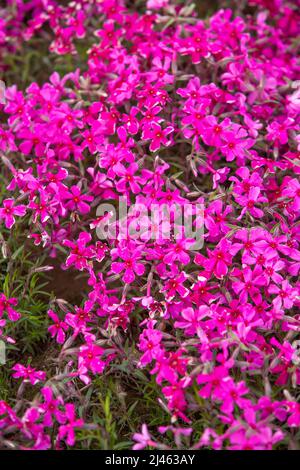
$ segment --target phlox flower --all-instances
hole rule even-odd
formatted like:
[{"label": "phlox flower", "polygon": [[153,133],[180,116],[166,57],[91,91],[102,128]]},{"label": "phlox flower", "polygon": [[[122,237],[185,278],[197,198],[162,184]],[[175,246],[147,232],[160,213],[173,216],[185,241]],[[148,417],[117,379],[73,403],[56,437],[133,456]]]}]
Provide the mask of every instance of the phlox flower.
[{"label": "phlox flower", "polygon": [[123,260],[118,262],[113,262],[111,265],[111,271],[116,274],[118,274],[125,271],[123,275],[122,280],[126,283],[132,283],[134,280],[136,275],[141,276],[145,271],[145,266],[139,261],[141,258],[141,248],[132,251],[128,248],[120,248],[122,249],[117,249],[111,252],[114,257],[118,256]]},{"label": "phlox flower", "polygon": [[14,378],[23,378],[24,382],[30,382],[33,386],[37,383],[46,379],[46,373],[42,371],[38,371],[34,368],[30,366],[22,366],[24,365],[18,363],[13,366],[11,370],[15,371],[13,375]]},{"label": "phlox flower", "polygon": [[224,142],[224,137],[226,134],[226,130],[230,129],[231,122],[229,118],[225,118],[223,121],[219,122],[215,116],[210,115],[205,117],[203,124],[202,136],[205,143],[210,146],[221,147]]},{"label": "phlox flower", "polygon": [[26,206],[24,205],[15,205],[15,203],[14,199],[7,199],[3,200],[3,206],[0,210],[0,219],[4,219],[5,225],[8,229],[11,229],[15,223],[15,216],[24,216],[26,213]]},{"label": "phlox flower", "polygon": [[194,310],[193,308],[187,308],[182,310],[181,317],[180,321],[176,321],[174,325],[176,329],[177,328],[181,328],[185,330],[186,335],[191,336],[196,334],[200,337],[202,341],[208,341],[208,340],[204,333],[202,328],[203,324],[202,319],[211,317],[211,311],[209,307],[202,304],[198,309]]},{"label": "phlox flower", "polygon": [[206,210],[204,217],[204,223],[209,232],[210,237],[215,238],[222,234],[226,234],[230,230],[227,224],[228,222],[228,215],[233,211],[232,206],[228,205],[223,209],[223,204],[221,200],[214,200],[209,206]]},{"label": "phlox flower", "polygon": [[165,386],[162,388],[162,392],[168,401],[168,407],[172,413],[172,422],[180,418],[187,423],[191,422],[184,413],[187,406],[187,402],[186,402],[184,390],[190,385],[191,381],[191,377],[185,377],[178,380],[172,381],[170,385]]},{"label": "phlox flower", "polygon": [[188,358],[183,356],[184,350],[179,349],[178,351],[172,352],[166,354],[162,349],[155,359],[155,366],[151,371],[151,375],[156,374],[156,381],[159,385],[165,380],[171,383],[176,381],[178,377],[178,374],[182,375],[186,374],[187,367],[189,360]]},{"label": "phlox flower", "polygon": [[292,203],[291,207],[294,211],[299,212],[300,208],[300,183],[298,179],[294,178],[289,180],[287,185],[283,188],[282,195],[283,196],[290,198],[292,198]]},{"label": "phlox flower", "polygon": [[82,214],[86,214],[91,211],[90,210],[90,205],[87,203],[93,201],[93,196],[81,193],[81,189],[77,186],[75,185],[70,188],[70,191],[65,191],[63,194],[63,198],[66,202],[67,201],[65,205],[69,210],[74,211],[72,210],[77,210]]},{"label": "phlox flower", "polygon": [[245,267],[242,271],[238,272],[235,269],[232,273],[233,277],[239,275],[240,279],[241,280],[233,282],[232,287],[235,293],[239,294],[239,299],[241,303],[245,303],[248,299],[248,295],[254,300],[261,299],[261,294],[260,289],[267,284],[266,278],[263,275],[263,271],[260,266],[256,266],[252,272],[251,267]]},{"label": "phlox flower", "polygon": [[161,341],[163,336],[160,330],[155,330],[150,324],[150,328],[145,329],[140,336],[140,339],[138,347],[144,353],[141,357],[139,362],[139,366],[144,367],[157,357],[158,357],[161,352]]},{"label": "phlox flower", "polygon": [[276,121],[271,122],[267,127],[267,131],[268,131],[266,138],[268,140],[276,143],[277,145],[280,144],[282,145],[287,143],[288,141],[288,130],[293,127],[294,120],[292,118],[288,118],[282,122]]},{"label": "phlox flower", "polygon": [[80,347],[78,357],[78,365],[77,372],[71,375],[74,376],[78,375],[81,380],[86,384],[90,383],[91,380],[87,373],[90,370],[94,374],[101,374],[106,366],[106,362],[102,358],[104,351],[101,347],[96,344],[93,344],[89,339],[86,344]]},{"label": "phlox flower", "polygon": [[257,171],[250,172],[249,168],[245,167],[241,167],[236,170],[235,175],[237,176],[231,176],[228,180],[234,182],[233,192],[238,195],[242,195],[249,192],[252,187],[261,187],[262,183],[262,179]]},{"label": "phlox flower", "polygon": [[155,57],[153,60],[153,66],[152,71],[147,74],[150,81],[151,82],[161,82],[164,84],[172,84],[174,81],[174,77],[173,75],[168,73],[171,63],[171,58],[165,56],[164,63],[159,57]]},{"label": "phlox flower", "polygon": [[58,316],[54,311],[50,309],[47,313],[49,317],[53,320],[54,324],[47,328],[50,333],[52,338],[56,337],[57,339],[57,343],[62,344],[64,343],[65,339],[65,332],[68,328],[68,326],[65,322],[60,320]]},{"label": "phlox flower", "polygon": [[156,448],[157,446],[149,432],[146,424],[142,424],[141,431],[140,433],[134,433],[133,437],[132,437],[135,442],[136,440],[136,444],[133,445],[133,450],[141,450],[148,446]]},{"label": "phlox flower", "polygon": [[189,248],[194,242],[193,240],[183,239],[177,239],[174,244],[169,244],[169,247],[167,248],[167,252],[163,259],[164,263],[172,265],[171,264],[177,261],[185,265],[189,263],[190,259],[190,257],[187,252]]},{"label": "phlox flower", "polygon": [[65,411],[66,423],[61,425],[58,432],[58,439],[59,441],[64,439],[69,446],[73,446],[75,443],[75,428],[82,428],[84,424],[84,420],[76,418],[75,405],[73,404],[65,404]]},{"label": "phlox flower", "polygon": [[69,267],[73,265],[78,269],[81,270],[88,267],[88,260],[94,256],[94,253],[91,247],[86,246],[91,240],[91,235],[85,232],[80,232],[77,242],[72,242],[69,240],[64,240],[63,244],[71,249],[70,254],[67,258],[66,262],[66,266]]},{"label": "phlox flower", "polygon": [[293,307],[297,293],[297,289],[293,288],[287,280],[283,280],[280,286],[273,284],[269,285],[268,291],[270,294],[274,294],[277,296],[273,300],[273,304],[276,310],[280,310],[282,308],[289,309]]},{"label": "phlox flower", "polygon": [[37,409],[44,415],[43,422],[45,426],[53,426],[53,421],[52,417],[54,416],[57,421],[62,424],[65,420],[65,416],[61,408],[64,403],[63,399],[59,396],[56,398],[53,397],[53,390],[49,387],[44,387],[40,390],[44,400]]},{"label": "phlox flower", "polygon": [[225,381],[229,380],[228,374],[228,370],[222,366],[218,366],[213,369],[211,373],[203,374],[199,374],[197,377],[197,381],[199,385],[207,384],[199,391],[199,395],[204,398],[210,398],[214,400],[222,400],[223,396],[223,385]]},{"label": "phlox flower", "polygon": [[125,192],[128,190],[128,186],[131,191],[135,194],[140,193],[140,187],[137,182],[137,178],[135,174],[138,170],[138,166],[136,163],[132,163],[127,169],[121,163],[117,163],[114,167],[114,171],[116,175],[122,178],[116,183],[116,187],[119,192]]},{"label": "phlox flower", "polygon": [[221,411],[227,414],[231,414],[234,410],[234,406],[236,405],[243,409],[250,401],[242,397],[246,394],[248,394],[249,390],[243,381],[236,383],[232,379],[222,382],[223,392],[222,391],[223,396],[222,400]]},{"label": "phlox flower", "polygon": [[256,255],[260,255],[263,251],[258,242],[264,238],[265,233],[262,229],[258,228],[254,228],[248,229],[243,228],[238,230],[234,234],[234,242],[230,249],[231,254],[235,255],[238,251],[242,250],[242,259],[243,263],[251,264],[248,262],[252,257]]},{"label": "phlox flower", "polygon": [[20,319],[21,315],[20,313],[16,311],[13,307],[14,307],[18,304],[18,300],[15,298],[7,298],[2,292],[0,295],[0,318],[2,317],[4,312],[6,312],[8,317],[10,321],[16,321]]},{"label": "phlox flower", "polygon": [[187,278],[186,274],[182,271],[181,273],[173,278],[168,280],[165,284],[166,285],[162,288],[162,292],[166,292],[167,300],[170,300],[174,298],[176,294],[183,298],[187,296],[189,293],[189,291],[183,284]]},{"label": "phlox flower", "polygon": [[235,196],[235,198],[239,205],[243,207],[241,214],[239,217],[240,219],[244,213],[249,212],[253,217],[257,218],[261,218],[264,214],[263,210],[256,207],[256,204],[264,203],[268,201],[269,200],[265,197],[260,195],[261,190],[257,187],[252,187],[249,192],[250,193],[246,196]]},{"label": "phlox flower", "polygon": [[129,114],[123,114],[122,117],[122,121],[124,122],[126,130],[130,133],[128,134],[134,135],[138,132],[139,128],[139,120],[135,116],[139,113],[139,109],[134,106],[130,108]]},{"label": "phlox flower", "polygon": [[222,139],[223,142],[220,149],[225,156],[227,161],[232,161],[237,158],[240,161],[244,161],[244,159],[247,155],[247,150],[253,146],[254,141],[249,138],[247,139],[248,134],[246,130],[240,127],[234,131],[226,131]]},{"label": "phlox flower", "polygon": [[199,253],[195,257],[195,264],[202,265],[209,274],[213,274],[219,279],[223,278],[227,274],[228,268],[231,264],[232,260],[232,256],[230,253],[231,247],[231,243],[227,239],[223,238],[212,252],[210,249],[207,249],[208,255],[208,259]]},{"label": "phlox flower", "polygon": [[151,142],[149,147],[150,151],[154,152],[158,150],[159,149],[161,145],[168,146],[171,144],[171,141],[167,136],[174,130],[172,126],[169,126],[164,129],[162,129],[160,125],[156,123],[152,122],[150,126],[144,127],[143,133],[142,134],[142,138],[147,140],[151,138]]}]

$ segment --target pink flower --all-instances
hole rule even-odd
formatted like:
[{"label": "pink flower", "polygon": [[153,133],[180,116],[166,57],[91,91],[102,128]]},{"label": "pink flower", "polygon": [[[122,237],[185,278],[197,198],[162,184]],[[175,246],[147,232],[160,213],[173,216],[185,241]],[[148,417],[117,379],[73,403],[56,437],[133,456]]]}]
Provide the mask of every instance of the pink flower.
[{"label": "pink flower", "polygon": [[174,77],[173,75],[168,73],[171,64],[171,60],[169,57],[165,57],[164,62],[158,57],[153,58],[153,67],[150,73],[147,74],[150,81],[155,83],[160,82],[164,84],[172,84],[174,81]]},{"label": "pink flower", "polygon": [[222,366],[219,366],[214,368],[212,372],[207,374],[198,374],[197,379],[198,384],[202,385],[203,384],[207,384],[200,390],[199,395],[204,398],[217,399],[221,400],[223,396],[223,385],[228,378],[228,370]]},{"label": "pink flower", "polygon": [[208,230],[210,235],[213,239],[217,237],[221,234],[226,234],[230,230],[228,226],[228,216],[232,211],[232,206],[228,205],[223,210],[223,204],[221,200],[216,200],[211,203],[205,212],[204,221],[205,225]]},{"label": "pink flower", "polygon": [[157,358],[160,354],[162,349],[160,344],[163,336],[160,331],[154,329],[152,324],[149,324],[150,327],[144,330],[143,331],[140,337],[139,345],[139,349],[144,353],[140,358],[139,365],[143,367],[152,362],[152,360]]},{"label": "pink flower", "polygon": [[47,313],[49,317],[53,320],[54,324],[49,327],[48,330],[50,333],[52,338],[57,337],[57,343],[62,344],[64,343],[65,339],[65,332],[68,328],[68,325],[64,322],[60,320],[58,316],[54,311],[50,309]]},{"label": "pink flower", "polygon": [[248,135],[246,130],[239,126],[236,131],[227,131],[222,138],[223,142],[220,148],[223,153],[226,157],[226,161],[232,161],[237,158],[241,161],[247,156],[247,149],[251,148],[254,142],[252,139],[245,139]]},{"label": "pink flower", "polygon": [[176,239],[174,245],[170,244],[166,254],[163,259],[164,263],[169,264],[171,264],[177,261],[183,264],[188,264],[190,260],[190,256],[186,253],[189,249],[189,248],[194,242],[193,240],[181,239]]},{"label": "pink flower", "polygon": [[66,206],[69,210],[77,210],[82,214],[86,214],[91,211],[90,205],[86,203],[89,202],[93,201],[93,196],[85,195],[86,194],[81,194],[81,189],[77,186],[72,186],[69,193],[69,191],[65,191],[63,195],[63,198],[67,201]]},{"label": "pink flower", "polygon": [[147,424],[142,424],[141,431],[141,433],[134,433],[133,437],[132,437],[134,441],[138,442],[137,443],[133,445],[133,450],[141,450],[148,446],[153,447],[157,447],[156,444],[153,440],[147,428]]},{"label": "pink flower", "polygon": [[4,294],[0,294],[0,318],[2,317],[4,312],[6,311],[8,316],[9,320],[14,322],[20,319],[21,315],[19,312],[15,311],[13,307],[17,305],[18,301],[16,298],[10,298],[8,299]]},{"label": "pink flower", "polygon": [[259,218],[263,217],[264,213],[263,210],[260,209],[256,207],[256,204],[267,202],[269,201],[266,197],[260,196],[260,192],[261,192],[260,188],[256,187],[252,187],[249,192],[250,193],[246,196],[235,196],[235,198],[239,205],[243,207],[240,218],[245,212],[249,212],[253,217]]},{"label": "pink flower", "polygon": [[74,404],[65,404],[65,410],[66,424],[60,425],[58,433],[58,439],[60,440],[64,439],[69,446],[73,446],[75,443],[75,428],[82,428],[85,422],[81,419],[76,419],[75,406]]},{"label": "pink flower", "polygon": [[59,396],[56,400],[53,396],[53,390],[49,387],[44,387],[41,389],[41,393],[45,401],[39,406],[39,411],[44,414],[43,424],[46,426],[53,426],[53,421],[52,417],[54,416],[57,421],[62,424],[65,420],[64,414],[60,408],[64,404],[63,399]]},{"label": "pink flower", "polygon": [[[233,282],[232,287],[235,293],[240,294],[239,299],[241,303],[246,303],[248,299],[248,295],[254,300],[261,301],[261,295],[260,291],[261,287],[267,284],[265,277],[263,275],[263,271],[260,266],[256,266],[253,271],[248,267],[244,268],[240,273],[241,277],[240,281]],[[233,271],[231,275],[236,275],[237,273]]]},{"label": "pink flower", "polygon": [[141,190],[139,185],[137,182],[137,178],[135,174],[138,170],[138,166],[136,163],[132,163],[127,169],[121,163],[117,163],[114,168],[115,174],[122,178],[116,183],[116,187],[119,192],[125,192],[129,187],[133,194],[138,194]]},{"label": "pink flower", "polygon": [[5,221],[5,226],[10,229],[12,228],[12,227],[15,223],[15,215],[18,216],[24,216],[26,213],[26,206],[24,205],[19,205],[15,206],[15,202],[14,199],[7,199],[3,200],[3,208],[0,208],[0,219],[4,219]]},{"label": "pink flower", "polygon": [[223,396],[222,400],[221,411],[227,414],[231,414],[233,412],[235,405],[239,406],[242,410],[246,406],[247,402],[251,402],[243,398],[242,397],[249,392],[248,388],[243,381],[236,383],[232,380],[222,382],[223,392],[222,391]]},{"label": "pink flower", "polygon": [[122,280],[126,283],[132,283],[134,280],[136,275],[139,276],[143,275],[145,271],[145,266],[138,261],[141,259],[141,247],[133,251],[125,247],[125,248],[116,249],[111,252],[114,257],[118,256],[123,260],[119,262],[113,262],[111,265],[111,271],[116,274],[118,274],[125,270]]},{"label": "pink flower", "polygon": [[191,308],[187,308],[182,311],[181,316],[182,317],[181,321],[176,321],[174,325],[176,329],[177,328],[183,328],[185,331],[185,335],[192,336],[196,334],[200,337],[203,342],[208,340],[203,331],[202,327],[205,323],[201,320],[206,319],[211,317],[211,311],[209,307],[202,304],[198,309],[195,310]]},{"label": "pink flower", "polygon": [[203,135],[203,139],[206,144],[211,146],[220,147],[223,145],[226,134],[226,130],[230,127],[231,123],[229,118],[224,119],[223,121],[219,123],[215,116],[211,116],[206,117],[202,125],[203,129],[202,131]]},{"label": "pink flower", "polygon": [[171,144],[171,140],[170,140],[166,137],[174,130],[172,126],[169,126],[162,130],[160,125],[152,121],[151,126],[149,126],[145,127],[142,134],[142,138],[145,139],[151,139],[150,150],[150,151],[154,152],[158,150],[159,149],[161,145],[168,146]]},{"label": "pink flower", "polygon": [[274,121],[270,124],[267,127],[268,134],[267,135],[267,140],[283,145],[287,143],[288,141],[288,129],[289,129],[294,126],[293,125],[294,121],[292,118],[288,118],[282,122],[276,121]]},{"label": "pink flower", "polygon": [[207,250],[209,258],[207,259],[202,255],[198,253],[195,257],[195,263],[202,265],[209,274],[213,274],[219,279],[223,278],[227,273],[230,265],[232,261],[232,256],[230,253],[231,247],[231,243],[226,239],[224,237],[213,251],[209,249]]},{"label": "pink flower", "polygon": [[46,373],[42,371],[38,371],[34,368],[30,366],[24,366],[21,364],[17,364],[12,367],[13,372],[14,371],[15,371],[13,375],[14,378],[23,378],[24,382],[28,382],[29,381],[33,386],[37,383],[46,379]]},{"label": "pink flower", "polygon": [[66,261],[66,266],[69,267],[74,264],[75,267],[80,270],[88,268],[88,260],[94,256],[94,253],[91,247],[86,246],[91,240],[91,235],[85,232],[80,232],[77,242],[72,242],[68,240],[64,240],[63,244],[72,250]]},{"label": "pink flower", "polygon": [[276,310],[280,310],[283,307],[289,309],[293,307],[297,293],[297,289],[294,289],[287,280],[283,280],[280,287],[274,284],[271,284],[268,289],[270,294],[278,294],[273,301],[274,306]]},{"label": "pink flower", "polygon": [[182,298],[186,297],[189,293],[189,291],[183,284],[187,278],[186,274],[182,271],[181,273],[173,278],[168,280],[162,290],[162,292],[166,292],[167,298],[169,300],[173,299],[177,293],[181,298]]}]

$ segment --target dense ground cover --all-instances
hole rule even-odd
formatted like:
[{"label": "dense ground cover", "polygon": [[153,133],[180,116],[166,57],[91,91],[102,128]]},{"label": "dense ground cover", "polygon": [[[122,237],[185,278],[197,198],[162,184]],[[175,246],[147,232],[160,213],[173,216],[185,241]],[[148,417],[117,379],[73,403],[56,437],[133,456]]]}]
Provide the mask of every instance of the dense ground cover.
[{"label": "dense ground cover", "polygon": [[[300,99],[299,66],[299,1],[257,0],[224,2],[159,0],[138,1],[108,0],[82,0],[68,3],[49,0],[9,0],[0,9],[0,72],[7,89],[0,90],[1,223],[0,306],[0,393],[0,447],[18,449],[84,449],[163,448],[264,449],[298,448],[300,419],[299,387],[300,381],[300,288],[299,277],[300,145],[299,122]],[[130,212],[126,224],[112,216],[121,199]],[[177,215],[187,208],[192,212],[189,225]],[[152,207],[164,210],[162,219],[150,218]],[[104,239],[99,236],[106,226],[111,229]]]}]

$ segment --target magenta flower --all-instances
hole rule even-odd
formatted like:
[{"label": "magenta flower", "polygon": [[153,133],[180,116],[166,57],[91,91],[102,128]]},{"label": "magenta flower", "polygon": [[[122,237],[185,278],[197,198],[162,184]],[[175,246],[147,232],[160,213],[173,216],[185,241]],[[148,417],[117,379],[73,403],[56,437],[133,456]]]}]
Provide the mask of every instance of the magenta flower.
[{"label": "magenta flower", "polygon": [[38,124],[32,132],[28,127],[19,132],[18,137],[24,140],[19,147],[22,153],[29,155],[34,148],[37,157],[41,157],[45,152],[45,145],[43,141],[44,139],[44,130],[43,125]]},{"label": "magenta flower", "polygon": [[117,163],[114,168],[115,174],[122,178],[116,183],[116,187],[119,192],[125,192],[129,187],[133,194],[138,194],[141,190],[139,185],[137,182],[137,178],[135,175],[138,169],[138,165],[136,163],[132,163],[129,168],[125,168],[121,163]]},{"label": "magenta flower", "polygon": [[46,426],[53,426],[53,415],[57,421],[62,424],[65,420],[65,416],[63,412],[60,408],[64,403],[62,397],[58,397],[56,400],[53,396],[53,390],[49,387],[42,387],[41,391],[44,401],[39,407],[39,411],[43,413],[44,416],[43,423]]},{"label": "magenta flower", "polygon": [[283,280],[280,287],[274,284],[271,284],[268,289],[270,294],[275,294],[276,296],[273,302],[274,306],[276,310],[280,310],[282,308],[289,309],[293,307],[297,293],[297,289],[293,288],[287,280]]},{"label": "magenta flower", "polygon": [[176,321],[174,326],[177,328],[181,328],[185,330],[185,334],[189,336],[198,335],[202,341],[208,341],[203,332],[202,326],[204,325],[203,319],[211,317],[211,311],[209,307],[202,304],[197,310],[191,308],[187,308],[182,311],[181,316],[182,317],[181,321]]},{"label": "magenta flower", "polygon": [[226,414],[230,414],[233,412],[235,405],[236,405],[243,409],[250,401],[242,397],[246,394],[248,394],[249,390],[243,381],[236,383],[232,380],[229,380],[222,382],[223,391],[222,394],[223,394],[221,410]]},{"label": "magenta flower", "polygon": [[90,210],[90,205],[86,203],[89,202],[93,201],[93,196],[90,196],[85,194],[81,194],[81,189],[77,186],[72,186],[69,193],[69,191],[64,192],[63,197],[67,201],[66,206],[70,211],[77,210],[82,214],[86,214],[91,211]]},{"label": "magenta flower", "polygon": [[33,386],[37,383],[46,379],[46,373],[42,371],[38,371],[34,368],[30,366],[24,366],[21,364],[15,364],[12,368],[13,371],[15,371],[13,375],[14,378],[23,378],[24,383],[25,382],[30,382]]},{"label": "magenta flower", "polygon": [[234,182],[234,188],[233,190],[235,194],[242,195],[249,192],[252,187],[261,187],[262,183],[262,179],[257,171],[250,172],[249,168],[245,167],[242,167],[237,169],[234,176],[230,177],[229,180]]},{"label": "magenta flower", "polygon": [[[204,19],[188,2],[165,0],[130,2],[124,0],[78,1],[1,1],[0,36],[0,113],[0,147],[2,204],[0,210],[1,233],[0,362],[4,362],[3,341],[9,355],[22,354],[28,345],[19,342],[23,331],[35,338],[31,313],[38,310],[43,290],[38,279],[52,265],[57,288],[46,317],[48,332],[57,344],[51,352],[53,366],[46,373],[34,368],[40,348],[32,343],[33,363],[15,364],[12,373],[19,383],[8,396],[13,408],[0,399],[0,448],[33,450],[89,447],[97,433],[97,389],[105,375],[125,383],[131,405],[131,388],[144,390],[140,410],[162,408],[151,421],[132,433],[134,448],[264,450],[295,446],[299,434],[300,418],[297,389],[300,384],[299,351],[300,307],[300,184],[299,151],[300,95],[297,53],[300,17],[293,0],[250,0],[229,8],[219,8]],[[68,73],[30,74],[32,81],[17,79],[18,66],[5,58],[28,53],[37,42],[42,64],[54,64],[47,54],[63,56],[57,61],[67,65]],[[204,245],[194,243],[189,234],[193,230]],[[126,200],[128,216],[123,217],[121,199]],[[10,361],[1,366],[6,377]],[[33,395],[26,386],[39,386]],[[130,410],[134,418],[140,408]],[[77,428],[80,442],[75,446]],[[23,252],[17,242],[25,244]]]},{"label": "magenta flower", "polygon": [[[260,291],[261,287],[266,285],[267,283],[266,279],[263,275],[263,271],[260,266],[256,266],[253,271],[248,267],[244,268],[240,273],[241,279],[242,280],[233,282],[232,287],[235,293],[240,294],[239,299],[241,303],[246,303],[248,299],[248,294],[254,301],[261,301],[261,295]],[[235,276],[237,274],[234,270],[231,274]]]},{"label": "magenta flower", "polygon": [[141,431],[141,433],[135,433],[132,438],[135,442],[136,440],[136,444],[133,445],[133,450],[141,450],[149,446],[153,447],[157,447],[151,436],[148,431],[147,426],[146,424],[142,424]]},{"label": "magenta flower", "polygon": [[209,249],[207,250],[209,258],[207,259],[202,255],[198,253],[195,257],[195,263],[202,265],[209,274],[213,274],[219,279],[223,278],[228,272],[228,268],[231,264],[232,260],[232,256],[230,253],[231,248],[231,244],[228,240],[223,238],[214,250],[212,251]]},{"label": "magenta flower", "polygon": [[152,82],[160,82],[164,84],[172,84],[174,81],[174,77],[173,75],[168,73],[169,70],[171,65],[171,60],[169,57],[165,57],[164,62],[158,57],[153,58],[153,67],[151,72],[146,75],[148,75],[148,79]]},{"label": "magenta flower", "polygon": [[138,132],[139,128],[139,120],[135,116],[139,113],[139,109],[137,107],[133,106],[130,110],[129,114],[123,114],[122,119],[128,132],[133,135],[134,135]]},{"label": "magenta flower", "polygon": [[151,324],[149,328],[145,329],[140,337],[139,348],[143,353],[142,357],[141,357],[139,362],[140,366],[144,367],[158,357],[162,350],[160,344],[163,336],[161,332],[151,327]]},{"label": "magenta flower", "polygon": [[231,124],[231,120],[227,118],[220,122],[215,118],[217,117],[210,115],[212,116],[206,116],[204,121],[202,125],[203,129],[202,131],[203,135],[202,134],[203,139],[206,144],[211,146],[220,147],[224,143],[224,139],[226,134],[226,130],[228,130]]},{"label": "magenta flower", "polygon": [[221,200],[216,200],[211,203],[208,208],[205,212],[204,221],[205,225],[209,232],[210,236],[214,239],[221,234],[225,234],[229,231],[228,222],[228,216],[232,211],[232,206],[229,205],[223,209],[223,204]]},{"label": "magenta flower", "polygon": [[14,199],[7,199],[3,200],[3,206],[0,210],[0,219],[4,219],[5,223],[5,226],[10,229],[12,228],[12,227],[15,223],[15,217],[13,216],[24,216],[26,213],[26,206],[24,205],[19,205],[15,206],[15,202]]},{"label": "magenta flower", "polygon": [[63,244],[71,249],[70,254],[66,261],[66,266],[69,267],[73,265],[78,269],[81,270],[88,267],[88,260],[94,256],[94,252],[91,247],[86,246],[91,240],[91,235],[86,232],[80,232],[77,242],[72,242],[68,240],[64,240]]},{"label": "magenta flower", "polygon": [[142,134],[142,138],[147,140],[151,138],[150,151],[154,152],[158,150],[159,149],[161,145],[168,146],[171,144],[171,141],[167,136],[174,130],[172,126],[169,126],[164,129],[163,130],[159,124],[153,122],[150,127],[145,127]]},{"label": "magenta flower", "polygon": [[300,208],[300,183],[298,179],[294,178],[290,180],[289,180],[287,185],[283,188],[282,195],[283,196],[290,198],[292,198],[292,209],[297,212],[299,212]]},{"label": "magenta flower", "polygon": [[4,312],[6,312],[9,319],[9,320],[14,322],[20,319],[21,315],[20,313],[16,311],[13,307],[14,307],[18,304],[18,300],[15,298],[7,298],[4,294],[0,294],[0,318],[2,317]]},{"label": "magenta flower", "polygon": [[57,339],[57,343],[59,344],[63,344],[65,340],[65,332],[68,328],[68,325],[64,322],[60,320],[58,316],[54,311],[50,309],[47,313],[49,317],[53,320],[54,324],[47,328],[50,333],[52,338],[56,337]]},{"label": "magenta flower", "polygon": [[81,419],[76,419],[75,405],[71,404],[65,404],[65,412],[66,424],[62,424],[59,428],[58,435],[58,440],[64,439],[69,446],[73,446],[75,443],[75,429],[82,428],[85,422]]},{"label": "magenta flower", "polygon": [[124,271],[122,279],[124,282],[129,284],[133,282],[136,275],[139,276],[143,275],[145,271],[145,266],[139,261],[141,258],[141,249],[139,248],[134,251],[130,251],[130,249],[125,247],[112,251],[112,255],[115,257],[118,256],[123,260],[118,262],[113,262],[111,265],[111,271],[116,274],[119,274]]},{"label": "magenta flower", "polygon": [[239,127],[236,131],[227,131],[222,138],[223,142],[220,149],[225,156],[227,161],[232,161],[237,158],[238,159],[243,159],[247,154],[247,150],[252,147],[254,142],[252,139],[246,138],[248,135],[244,128]]},{"label": "magenta flower", "polygon": [[190,257],[187,252],[189,248],[194,242],[193,240],[183,239],[177,239],[179,240],[175,240],[175,243],[171,245],[170,244],[166,254],[163,259],[164,263],[169,264],[171,264],[177,261],[185,265],[189,263],[190,259]]},{"label": "magenta flower", "polygon": [[204,398],[209,398],[222,400],[223,396],[223,388],[224,384],[228,379],[228,370],[222,366],[219,366],[214,368],[212,372],[207,374],[198,374],[197,379],[198,384],[202,385],[203,384],[207,384],[199,391],[199,395]]},{"label": "magenta flower", "polygon": [[177,294],[182,298],[186,297],[189,293],[189,291],[183,284],[187,278],[186,274],[182,271],[181,273],[173,278],[168,280],[162,290],[162,292],[166,292],[166,295],[168,300],[172,300],[175,296]]},{"label": "magenta flower", "polygon": [[78,375],[85,383],[89,383],[90,379],[87,375],[87,371],[91,371],[94,374],[98,374],[102,373],[105,367],[106,363],[102,358],[104,352],[103,348],[99,347],[99,346],[88,341],[86,344],[80,347],[80,351],[78,357]]},{"label": "magenta flower", "polygon": [[232,245],[230,249],[231,254],[235,255],[238,251],[242,250],[242,259],[244,263],[249,263],[249,259],[254,256],[262,253],[264,251],[260,248],[259,241],[265,237],[265,232],[259,228],[253,228],[249,229],[241,229],[236,231],[234,235],[234,239],[237,240]]},{"label": "magenta flower", "polygon": [[267,140],[274,142],[278,145],[279,144],[283,145],[287,143],[288,141],[288,130],[293,127],[294,121],[292,118],[288,118],[282,122],[276,121],[270,122],[272,123],[267,126],[268,135],[267,133]]},{"label": "magenta flower", "polygon": [[265,197],[260,195],[261,190],[257,187],[252,187],[249,192],[250,193],[246,196],[235,196],[235,198],[239,205],[243,207],[240,218],[245,212],[249,212],[253,217],[258,218],[262,218],[264,213],[263,210],[256,207],[257,204],[268,202],[268,199]]}]

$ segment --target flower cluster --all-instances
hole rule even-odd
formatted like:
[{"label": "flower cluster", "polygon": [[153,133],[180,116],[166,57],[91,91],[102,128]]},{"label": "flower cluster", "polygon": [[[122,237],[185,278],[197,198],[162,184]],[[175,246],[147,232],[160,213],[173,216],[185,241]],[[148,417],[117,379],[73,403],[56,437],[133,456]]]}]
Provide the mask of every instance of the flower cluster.
[{"label": "flower cluster", "polygon": [[[299,34],[300,16],[294,2],[286,0],[250,1],[251,16],[223,8],[206,20],[199,19],[189,2],[150,0],[137,9],[120,0],[78,1],[62,6],[51,0],[15,3],[14,19],[7,5],[7,20],[0,20],[0,48],[21,47],[34,35],[42,35],[47,22],[51,29],[50,52],[58,54],[77,54],[76,46],[83,37],[90,45],[84,66],[62,77],[55,71],[44,84],[32,83],[23,91],[13,84],[6,89],[6,105],[1,105],[0,146],[3,165],[9,173],[8,196],[1,202],[0,223],[13,232],[17,225],[23,223],[31,240],[52,258],[57,257],[63,270],[80,272],[88,292],[79,305],[49,308],[49,336],[58,348],[57,363],[63,377],[87,390],[95,378],[125,361],[156,379],[158,404],[165,412],[165,423],[149,432],[146,424],[133,437],[137,449],[148,447],[165,448],[165,434],[173,434],[175,447],[227,449],[270,449],[291,443],[293,428],[300,427],[300,409],[295,388],[300,385],[298,346],[300,327],[300,282],[300,232],[299,134],[300,88],[295,36]],[[74,429],[84,426],[83,420],[75,417],[75,405],[54,394],[52,387],[41,388],[38,402],[30,404],[21,418],[6,402],[1,402],[0,440],[6,443],[13,428],[20,434],[14,445],[36,449],[52,447],[48,431],[55,419],[58,425],[55,447],[63,441],[74,446]],[[130,213],[130,223],[141,225],[141,236],[124,236],[118,222],[116,236],[99,241],[96,228],[109,219],[109,213],[97,218],[96,207],[106,200],[115,204],[123,197],[129,209],[137,205],[167,207],[174,223],[177,209],[188,205],[194,209],[194,227],[204,230],[204,246],[195,250],[183,222],[175,236],[150,238],[142,234],[147,221],[134,210]],[[20,320],[14,308],[17,301],[0,295],[0,333],[5,338],[5,322]],[[34,386],[45,379],[43,372],[16,363],[13,376]],[[200,440],[193,424],[205,415],[205,424]],[[154,230],[164,233],[164,221],[151,222]],[[205,213],[200,216],[195,209],[202,203]],[[136,352],[129,356],[128,345]]]}]

